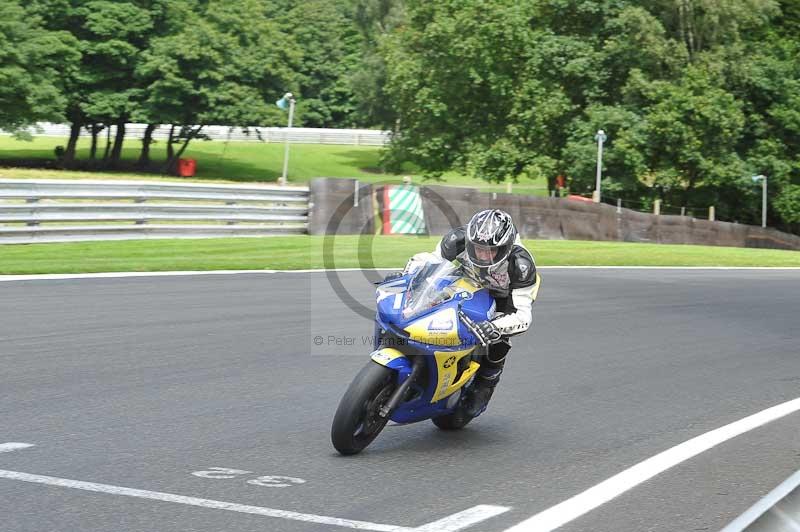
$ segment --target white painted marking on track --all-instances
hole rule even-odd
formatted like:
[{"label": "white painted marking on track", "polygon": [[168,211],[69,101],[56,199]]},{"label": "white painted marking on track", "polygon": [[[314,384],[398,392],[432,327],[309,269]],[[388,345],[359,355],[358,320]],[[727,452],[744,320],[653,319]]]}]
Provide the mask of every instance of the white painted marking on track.
[{"label": "white painted marking on track", "polygon": [[368,269],[356,268],[327,269],[278,270],[270,269],[246,270],[217,270],[195,271],[167,271],[145,272],[109,272],[87,273],[55,274],[0,275],[0,282],[21,281],[52,280],[83,279],[113,278],[158,277],[181,276],[233,275],[258,274],[282,274],[305,273],[324,273],[330,271],[338,272],[391,270],[393,268]]},{"label": "white painted marking on track", "polygon": [[13,442],[6,443],[0,444],[0,453],[9,452],[13,451],[27,448],[34,447],[33,444]]},{"label": "white painted marking on track", "polygon": [[422,526],[413,530],[416,532],[455,532],[469,527],[473,525],[506,512],[511,508],[506,507],[489,505],[479,505],[474,507]]},{"label": "white painted marking on track", "polygon": [[411,532],[409,528],[390,525],[323,516],[234,503],[124,487],[26,473],[13,471],[0,470],[0,478],[47,485],[76,489],[87,491],[132,497],[228,511],[314,523],[363,530],[371,530],[381,532]]},{"label": "white painted marking on track", "polygon": [[193,476],[210,479],[232,479],[238,476],[252,473],[251,471],[241,470],[219,467],[211,467],[207,470],[191,472]]},{"label": "white painted marking on track", "polygon": [[[362,530],[370,530],[380,532],[457,532],[480,522],[508,511],[510,508],[497,506],[479,505],[417,528],[399,526],[295,512],[234,503],[124,487],[6,470],[0,470],[0,479],[4,479],[69,488],[87,491],[181,504],[206,508],[327,525]],[[9,443],[0,445],[0,449],[13,450],[34,445],[28,444]]]},{"label": "white painted marking on track", "polygon": [[285,476],[265,475],[247,481],[247,484],[265,487],[281,488],[282,487],[290,487],[293,485],[303,484],[307,481],[301,478]]},{"label": "white painted marking on track", "polygon": [[800,267],[794,267],[740,266],[541,266],[537,265],[537,270],[542,269],[548,270],[553,269],[576,269],[591,270],[595,269],[616,270],[707,270],[711,271],[728,270],[734,271],[743,270],[773,270],[800,271]]},{"label": "white painted marking on track", "polygon": [[252,274],[266,274],[277,273],[279,270],[211,270],[207,271],[170,271],[148,272],[110,272],[90,273],[68,274],[42,274],[20,275],[0,275],[0,282],[19,281],[54,280],[81,279],[116,278],[143,277],[197,276],[206,275],[229,275]]},{"label": "white painted marking on track", "polygon": [[[289,487],[293,485],[303,484],[307,482],[305,479],[287,476],[267,475],[263,475],[253,479],[247,480],[247,484],[266,487]],[[253,473],[252,471],[242,470],[220,467],[210,467],[206,470],[192,472],[192,476],[209,479],[232,479]]]},{"label": "white painted marking on track", "polygon": [[800,397],[772,407],[689,440],[643,461],[563,502],[543,511],[508,529],[504,532],[547,532],[557,529],[661,473],[699,454],[735,437],[800,410]]},{"label": "white painted marking on track", "polygon": [[724,528],[721,532],[741,532],[770,510],[800,485],[800,470],[783,482],[767,495],[744,513]]},{"label": "white painted marking on track", "polygon": [[[193,276],[218,275],[274,274],[318,273],[335,272],[378,271],[389,271],[397,268],[349,268],[327,269],[273,270],[224,270],[190,271],[129,272],[112,272],[67,274],[0,275],[0,282],[50,280],[144,277]],[[728,267],[706,266],[536,266],[540,270],[568,269],[583,270],[676,270],[717,271],[721,270],[742,271],[754,270],[759,271],[800,271],[800,267]]]}]

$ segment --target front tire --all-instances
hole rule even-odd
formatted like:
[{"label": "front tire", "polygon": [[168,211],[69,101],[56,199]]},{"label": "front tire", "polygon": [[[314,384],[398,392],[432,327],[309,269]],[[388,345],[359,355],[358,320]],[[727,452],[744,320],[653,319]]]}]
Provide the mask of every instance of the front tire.
[{"label": "front tire", "polygon": [[394,371],[370,360],[351,383],[340,402],[333,420],[331,432],[331,442],[338,452],[344,455],[350,455],[358,453],[368,446],[386,425],[388,419],[380,417],[379,411],[389,398],[396,386],[393,380]]}]

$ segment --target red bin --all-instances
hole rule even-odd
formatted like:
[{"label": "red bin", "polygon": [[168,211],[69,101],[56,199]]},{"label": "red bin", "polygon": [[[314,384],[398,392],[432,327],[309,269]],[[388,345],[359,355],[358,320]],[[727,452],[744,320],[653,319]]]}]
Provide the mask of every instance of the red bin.
[{"label": "red bin", "polygon": [[184,158],[180,158],[178,161],[178,175],[182,177],[194,177],[196,170],[196,160]]}]

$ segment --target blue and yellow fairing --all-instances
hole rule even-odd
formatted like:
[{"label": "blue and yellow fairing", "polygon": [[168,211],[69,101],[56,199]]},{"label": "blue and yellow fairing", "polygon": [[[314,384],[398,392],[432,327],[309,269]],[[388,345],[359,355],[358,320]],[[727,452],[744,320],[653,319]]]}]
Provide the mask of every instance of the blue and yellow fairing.
[{"label": "blue and yellow fairing", "polygon": [[491,319],[494,312],[494,299],[485,291],[464,277],[446,284],[456,289],[453,298],[428,310],[404,320],[402,311],[405,295],[404,289],[406,280],[393,281],[385,290],[378,289],[378,308],[376,320],[379,327],[389,332],[392,338],[400,341],[401,345],[381,347],[370,355],[375,362],[397,371],[398,383],[403,382],[411,373],[411,362],[405,353],[426,355],[430,356],[426,365],[426,378],[420,380],[421,385],[413,384],[414,393],[412,399],[400,405],[391,416],[392,421],[405,423],[422,420],[448,413],[456,406],[461,390],[474,376],[481,364],[472,359],[478,345],[474,337],[458,317],[459,309],[476,321]]}]

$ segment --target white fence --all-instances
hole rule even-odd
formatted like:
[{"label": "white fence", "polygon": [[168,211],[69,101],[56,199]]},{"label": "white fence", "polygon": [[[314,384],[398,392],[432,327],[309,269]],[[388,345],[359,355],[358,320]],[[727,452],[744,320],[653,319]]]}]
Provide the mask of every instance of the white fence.
[{"label": "white fence", "polygon": [[[390,141],[390,132],[377,130],[361,129],[287,128],[253,126],[244,128],[213,125],[203,127],[201,133],[213,140],[236,141],[257,141],[271,143],[284,143],[288,135],[289,143],[328,144],[378,146],[385,146]],[[70,131],[69,125],[63,124],[40,123],[28,130],[33,136],[69,137]],[[142,139],[147,124],[132,124],[126,124],[126,139]],[[169,138],[170,125],[161,125],[154,132],[153,137],[157,139],[165,139]],[[116,126],[110,126],[112,139],[116,132]],[[100,135],[104,137],[108,134],[108,130],[103,130]],[[89,136],[88,132],[84,129],[81,136]],[[180,130],[176,127],[176,133]]]},{"label": "white fence", "polygon": [[245,185],[215,185],[133,181],[21,180],[0,179],[0,243],[60,242],[65,241],[162,238],[199,238],[233,236],[260,236],[303,233],[307,231],[309,192],[308,187],[288,187]]}]

